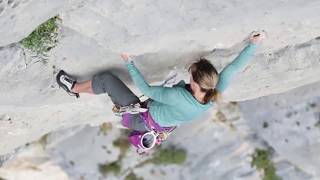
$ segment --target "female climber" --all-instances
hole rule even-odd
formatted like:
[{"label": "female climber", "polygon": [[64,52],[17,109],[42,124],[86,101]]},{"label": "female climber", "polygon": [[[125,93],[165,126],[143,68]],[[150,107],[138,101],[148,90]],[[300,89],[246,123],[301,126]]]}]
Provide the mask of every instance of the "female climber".
[{"label": "female climber", "polygon": [[[236,58],[219,73],[209,61],[202,58],[196,62],[190,65],[189,69],[190,75],[190,83],[186,84],[182,81],[172,87],[154,86],[150,86],[145,80],[143,76],[136,67],[133,62],[134,58],[125,52],[120,55],[125,62],[130,75],[134,83],[143,94],[150,98],[142,106],[149,110],[143,114],[132,114],[123,125],[129,128],[138,131],[150,131],[149,123],[159,128],[167,128],[179,125],[183,123],[188,122],[194,119],[210,108],[221,94],[225,90],[229,84],[231,79],[247,65],[257,46],[265,37],[265,32],[253,32],[249,38],[249,43]],[[108,71],[94,75],[92,79],[79,83],[71,76],[60,70],[57,76],[57,83],[69,93],[75,95],[82,93],[98,94],[107,93],[115,105],[121,107],[140,103],[139,99],[120,79],[109,72]],[[144,118],[148,119],[147,122]]]}]

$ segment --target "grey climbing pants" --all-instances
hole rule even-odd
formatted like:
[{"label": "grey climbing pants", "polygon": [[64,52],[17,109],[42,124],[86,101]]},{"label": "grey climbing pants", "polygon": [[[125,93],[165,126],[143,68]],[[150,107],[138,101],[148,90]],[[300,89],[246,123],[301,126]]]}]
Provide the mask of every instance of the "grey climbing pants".
[{"label": "grey climbing pants", "polygon": [[135,104],[140,102],[139,98],[117,77],[112,74],[108,71],[94,75],[94,76],[92,80],[92,87],[94,94],[100,94],[107,93],[110,97],[112,101],[115,105],[122,106],[126,106],[131,104]]},{"label": "grey climbing pants", "polygon": [[[114,104],[120,106],[126,106],[131,104],[135,104],[140,102],[139,98],[117,77],[108,71],[106,71],[95,75],[94,76],[92,80],[92,89],[95,95],[96,94],[101,94],[106,93],[111,99]],[[145,131],[147,130],[144,123],[139,114],[132,114],[130,120],[129,128],[134,130],[141,131]]]}]

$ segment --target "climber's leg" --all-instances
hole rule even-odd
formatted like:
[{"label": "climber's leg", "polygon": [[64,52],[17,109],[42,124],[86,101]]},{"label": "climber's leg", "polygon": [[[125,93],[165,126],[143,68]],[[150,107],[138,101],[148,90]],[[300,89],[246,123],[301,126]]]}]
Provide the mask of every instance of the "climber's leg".
[{"label": "climber's leg", "polygon": [[109,71],[105,71],[107,72],[100,73],[94,76],[92,80],[91,87],[92,85],[92,91],[94,94],[98,94],[107,93],[110,97],[114,104],[118,106],[125,106],[138,103],[140,102],[139,98],[118,78],[109,72]]}]

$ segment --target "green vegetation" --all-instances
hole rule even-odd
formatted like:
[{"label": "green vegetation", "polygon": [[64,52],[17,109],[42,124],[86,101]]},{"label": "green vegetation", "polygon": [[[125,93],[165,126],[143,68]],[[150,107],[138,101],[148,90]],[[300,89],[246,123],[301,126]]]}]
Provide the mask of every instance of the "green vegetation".
[{"label": "green vegetation", "polygon": [[263,128],[268,128],[269,126],[268,122],[263,122]]},{"label": "green vegetation", "polygon": [[[100,164],[98,165],[100,173],[104,176],[108,176],[106,175],[111,172],[116,175],[118,175],[121,171],[121,163],[123,158],[127,152],[130,147],[130,144],[127,138],[128,132],[123,130],[120,136],[120,137],[113,142],[113,145],[119,148],[120,150],[120,154],[117,160],[111,163]],[[105,130],[108,131],[113,127],[107,124],[105,125],[100,126],[100,132],[102,127],[104,129]],[[108,147],[104,146],[101,148],[105,149]],[[109,153],[111,153],[110,151]]]},{"label": "green vegetation", "polygon": [[38,140],[38,144],[39,142],[43,148],[46,148],[47,142],[48,144],[48,139],[49,133],[48,133],[44,135]]},{"label": "green vegetation", "polygon": [[122,136],[120,137],[113,142],[113,145],[119,148],[120,150],[119,160],[121,160],[125,155],[129,149],[130,148],[130,144],[127,138],[128,137],[124,137]]},{"label": "green vegetation", "polygon": [[5,179],[1,177],[0,176],[0,180],[7,180]]},{"label": "green vegetation", "polygon": [[99,164],[99,170],[102,175],[105,176],[109,173],[111,172],[115,174],[116,175],[118,175],[120,173],[121,169],[121,167],[118,161],[115,161],[115,162],[103,164]]},{"label": "green vegetation", "polygon": [[320,113],[319,115],[319,119],[318,122],[313,126],[320,128]]},{"label": "green vegetation", "polygon": [[125,155],[129,149],[130,147],[131,146],[129,141],[128,140],[129,131],[127,130],[122,130],[121,133],[120,137],[114,141],[113,140],[113,145],[119,148],[120,150],[119,160],[120,162]]},{"label": "green vegetation", "polygon": [[270,154],[270,152],[266,150],[256,149],[254,156],[253,154],[252,166],[254,166],[259,170],[263,170],[264,174],[263,180],[281,180],[281,178],[276,175],[276,170],[273,163],[269,158]]},{"label": "green vegetation", "polygon": [[[113,142],[114,146],[119,148],[120,150],[120,154],[117,160],[111,163],[100,164],[98,165],[100,173],[104,176],[107,176],[108,173],[112,172],[116,175],[119,175],[120,173],[125,174],[129,172],[130,172],[125,178],[125,180],[143,180],[143,178],[139,177],[138,177],[132,172],[132,168],[127,168],[129,169],[122,170],[121,163],[126,154],[130,147],[131,146],[129,141],[128,140],[128,135],[129,131],[125,130],[124,129],[121,133],[120,137],[114,141]],[[187,156],[187,152],[185,150],[171,146],[167,148],[160,148],[155,151],[157,152],[153,154],[155,155],[149,159],[147,159],[134,166],[134,168],[138,168],[144,166],[144,165],[149,163],[153,163],[157,165],[163,165],[174,164],[179,165],[183,164],[186,160]]]},{"label": "green vegetation", "polygon": [[74,161],[70,160],[69,162],[73,167],[75,165]]},{"label": "green vegetation", "polygon": [[[187,152],[183,149],[177,148],[173,146],[169,146],[171,147],[163,148],[158,148],[155,153],[153,157],[149,159],[147,159],[134,166],[133,169],[138,168],[140,168],[147,164],[152,163],[158,165],[168,165],[172,164],[179,165],[183,164],[186,161],[187,157]],[[132,168],[130,168],[123,171],[124,173],[130,171],[132,171]],[[153,172],[154,174],[154,171],[150,172],[152,173]],[[132,176],[133,179],[133,175],[130,176],[131,177]],[[139,177],[138,180],[140,180]]]},{"label": "green vegetation", "polygon": [[187,157],[187,155],[186,151],[182,149],[178,149],[174,147],[168,147],[170,148],[160,149],[156,152],[154,157],[150,160],[155,164],[183,164],[185,161]]},{"label": "green vegetation", "polygon": [[219,110],[216,114],[216,117],[219,122],[226,122],[227,120],[227,119],[224,113],[220,111]]},{"label": "green vegetation", "polygon": [[20,42],[24,48],[28,49],[34,53],[37,55],[35,56],[42,56],[40,57],[46,56],[49,51],[54,47],[55,47],[58,41],[58,28],[57,21],[59,20],[58,16],[55,16],[42,24],[35,29],[31,34]]},{"label": "green vegetation", "polygon": [[106,123],[102,123],[100,126],[100,128],[98,134],[98,135],[102,134],[106,136],[108,133],[109,132],[112,130],[112,124],[109,122],[104,122]]},{"label": "green vegetation", "polygon": [[132,172],[126,176],[125,179],[126,180],[143,180],[143,178],[139,177],[138,177]]}]

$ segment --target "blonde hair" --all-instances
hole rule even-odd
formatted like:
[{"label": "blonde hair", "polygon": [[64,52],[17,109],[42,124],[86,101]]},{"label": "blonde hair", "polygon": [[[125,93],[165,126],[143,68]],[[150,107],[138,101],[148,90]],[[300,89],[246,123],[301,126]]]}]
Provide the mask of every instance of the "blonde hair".
[{"label": "blonde hair", "polygon": [[220,97],[220,93],[215,89],[217,82],[218,84],[219,76],[217,71],[214,67],[207,59],[201,58],[201,59],[194,63],[190,65],[189,70],[191,74],[193,79],[200,87],[201,91],[206,93],[203,99],[204,103],[208,103],[210,101],[219,101]]}]

